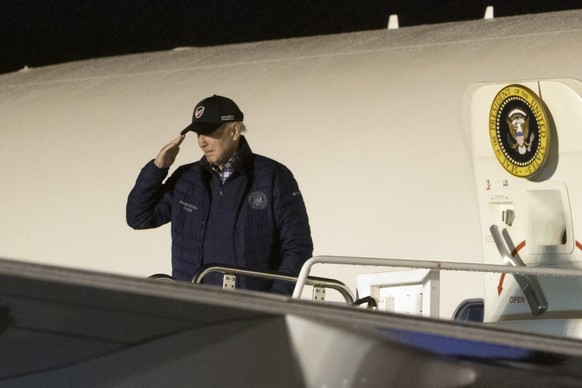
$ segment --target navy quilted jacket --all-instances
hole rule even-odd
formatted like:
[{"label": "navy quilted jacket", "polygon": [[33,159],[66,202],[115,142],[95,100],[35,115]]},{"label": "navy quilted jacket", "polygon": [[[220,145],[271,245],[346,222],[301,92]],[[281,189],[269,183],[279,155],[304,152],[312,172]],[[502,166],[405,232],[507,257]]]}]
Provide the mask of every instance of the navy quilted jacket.
[{"label": "navy quilted jacket", "polygon": [[[242,175],[245,188],[231,193],[227,192],[223,195],[236,195],[239,206],[233,233],[235,261],[229,264],[254,269],[276,270],[282,273],[297,275],[304,262],[311,257],[313,248],[305,205],[293,175],[285,166],[273,160],[253,153],[243,135],[234,172]],[[135,229],[155,228],[171,221],[172,247],[172,275],[175,279],[190,281],[198,268],[203,264],[212,264],[212,258],[203,258],[203,248],[210,201],[209,183],[212,177],[207,160],[203,156],[200,161],[179,167],[164,184],[169,169],[158,169],[152,160],[142,169],[128,198],[126,216],[128,225]],[[293,284],[239,277],[237,287],[288,294],[293,291]]]}]

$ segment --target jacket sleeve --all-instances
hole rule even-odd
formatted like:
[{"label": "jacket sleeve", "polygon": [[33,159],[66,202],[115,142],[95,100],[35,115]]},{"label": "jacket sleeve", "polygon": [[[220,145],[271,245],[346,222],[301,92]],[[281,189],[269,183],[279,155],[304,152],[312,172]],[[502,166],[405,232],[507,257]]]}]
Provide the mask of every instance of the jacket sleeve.
[{"label": "jacket sleeve", "polygon": [[[281,264],[278,271],[282,273],[297,276],[300,272],[302,265],[313,255],[313,245],[307,212],[302,196],[297,183],[292,174],[287,168],[283,168],[277,175],[276,180],[274,204],[275,215],[280,237],[281,245]],[[295,285],[287,282],[274,282],[271,291],[274,293],[292,294]]]},{"label": "jacket sleeve", "polygon": [[128,197],[126,208],[126,219],[129,226],[135,229],[145,229],[158,227],[170,221],[171,216],[172,190],[171,184],[167,183],[163,185],[163,181],[168,174],[169,169],[161,169],[156,166],[152,160],[143,167],[137,179],[135,184]]}]

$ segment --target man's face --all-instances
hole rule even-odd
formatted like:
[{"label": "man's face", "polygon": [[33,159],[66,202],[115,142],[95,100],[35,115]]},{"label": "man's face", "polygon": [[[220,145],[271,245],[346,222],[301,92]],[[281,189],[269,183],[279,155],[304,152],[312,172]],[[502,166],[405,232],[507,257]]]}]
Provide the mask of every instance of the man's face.
[{"label": "man's face", "polygon": [[211,133],[206,135],[198,134],[198,144],[209,163],[213,163],[221,167],[235,154],[238,148],[239,138],[239,130],[236,128],[234,123],[226,123]]}]

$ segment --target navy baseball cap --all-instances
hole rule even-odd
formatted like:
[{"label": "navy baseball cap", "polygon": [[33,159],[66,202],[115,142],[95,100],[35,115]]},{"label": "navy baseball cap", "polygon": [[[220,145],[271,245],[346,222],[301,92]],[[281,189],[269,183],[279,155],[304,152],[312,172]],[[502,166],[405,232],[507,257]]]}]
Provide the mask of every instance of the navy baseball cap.
[{"label": "navy baseball cap", "polygon": [[243,121],[244,115],[235,103],[230,98],[214,95],[204,99],[197,104],[194,110],[191,124],[181,131],[182,136],[189,131],[204,135],[210,134],[226,122],[239,121]]}]

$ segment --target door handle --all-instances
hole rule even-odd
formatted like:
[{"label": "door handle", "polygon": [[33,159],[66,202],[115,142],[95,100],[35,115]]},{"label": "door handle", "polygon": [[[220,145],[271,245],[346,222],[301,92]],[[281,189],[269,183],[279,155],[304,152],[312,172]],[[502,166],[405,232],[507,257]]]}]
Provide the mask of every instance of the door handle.
[{"label": "door handle", "polygon": [[[525,275],[513,274],[514,277],[525,296],[533,315],[540,315],[546,311],[548,307],[548,303],[539,281],[535,275]],[[492,225],[490,229],[493,239],[505,265],[511,265],[516,267],[525,266],[524,262],[520,258],[519,254],[511,255],[511,252],[516,249],[507,230],[503,228],[503,237],[497,225]]]}]

